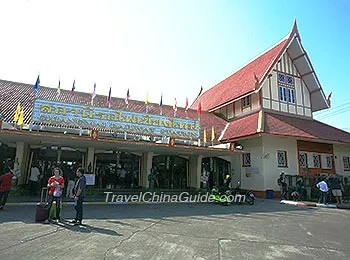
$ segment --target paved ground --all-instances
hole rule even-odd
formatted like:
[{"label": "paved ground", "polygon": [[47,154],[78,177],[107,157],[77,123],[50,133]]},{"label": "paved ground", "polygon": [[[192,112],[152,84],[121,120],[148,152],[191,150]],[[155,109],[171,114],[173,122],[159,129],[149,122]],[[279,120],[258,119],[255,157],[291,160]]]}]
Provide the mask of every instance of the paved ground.
[{"label": "paved ground", "polygon": [[[258,200],[255,206],[241,205],[224,206],[212,204],[169,204],[147,205],[85,205],[86,226],[74,227],[67,223],[46,225],[34,222],[35,206],[8,206],[5,210],[0,212],[0,259],[16,260],[25,259],[85,259],[197,259],[250,259],[254,260],[271,259],[350,259],[349,233],[350,229],[350,211],[336,209],[314,208],[303,208],[287,205],[282,205],[274,201]],[[70,219],[75,215],[71,205],[64,205],[63,210],[63,218]]]}]

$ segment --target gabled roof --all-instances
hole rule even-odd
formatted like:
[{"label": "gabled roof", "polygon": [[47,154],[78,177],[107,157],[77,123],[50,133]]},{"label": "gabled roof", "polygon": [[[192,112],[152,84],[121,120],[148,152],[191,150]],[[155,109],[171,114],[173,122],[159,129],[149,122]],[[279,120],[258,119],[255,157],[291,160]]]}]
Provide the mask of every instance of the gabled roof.
[{"label": "gabled roof", "polygon": [[341,130],[313,119],[303,118],[298,118],[292,115],[284,115],[266,112],[263,113],[264,120],[263,127],[263,131],[258,132],[259,124],[258,126],[259,113],[252,114],[240,119],[230,122],[222,137],[221,141],[242,139],[262,133],[276,135],[283,137],[292,137],[306,139],[312,139],[316,141],[335,142],[346,143],[350,144],[350,133]]},{"label": "gabled roof", "polygon": [[[33,89],[33,85],[22,83],[0,80],[0,113],[2,113],[4,117],[4,121],[12,124],[17,105],[19,102],[24,110],[24,123],[29,125],[32,115],[34,102],[36,97]],[[69,90],[61,90],[61,94],[57,98],[57,88],[50,88],[41,86],[37,98],[47,100],[66,103],[72,103],[90,106],[91,102],[91,93],[75,92],[73,100],[71,97]],[[202,112],[200,123],[201,125],[201,137],[203,141],[203,129],[207,129],[207,139],[211,138],[210,132],[213,125],[214,126],[216,136],[219,136],[227,123],[226,121],[208,112]],[[111,97],[111,109],[118,109],[139,112],[145,112],[145,104],[141,101],[129,100],[129,105],[127,109],[126,107],[124,98],[119,98]],[[94,107],[107,107],[107,96],[96,95],[94,102]],[[160,111],[159,104],[150,103],[148,107],[148,113],[159,115]],[[173,107],[168,105],[162,105],[162,115],[172,117],[173,115]],[[198,119],[197,110],[189,109],[187,114],[189,119]],[[185,108],[178,108],[176,117],[186,118]]]},{"label": "gabled roof", "polygon": [[339,142],[346,143],[350,143],[350,133],[344,131],[323,123],[319,121],[315,120],[296,118],[291,116],[287,116],[278,114],[269,113],[265,113],[264,121],[265,129],[265,133],[284,136],[288,136],[311,139],[315,139],[319,140]]},{"label": "gabled roof", "polygon": [[287,39],[285,39],[274,47],[255,59],[239,70],[210,89],[206,91],[198,98],[194,102],[191,107],[193,109],[197,108],[199,101],[201,102],[202,110],[208,111],[214,109],[222,104],[226,103],[255,90],[257,85],[257,79],[260,80],[264,75],[271,65],[279,55],[283,49],[286,44]]},{"label": "gabled roof", "polygon": [[191,108],[196,109],[200,101],[203,111],[212,111],[221,107],[235,100],[251,93],[257,93],[261,87],[268,74],[286,50],[293,61],[295,58],[294,62],[297,69],[307,86],[311,94],[312,111],[317,111],[329,107],[324,93],[307,54],[301,44],[300,40],[300,36],[295,22],[290,34],[276,45],[262,54],[227,78],[208,90],[198,97],[192,105]]},{"label": "gabled roof", "polygon": [[221,139],[221,141],[229,140],[233,140],[239,138],[241,138],[256,134],[257,133],[258,125],[258,118],[259,114],[258,112],[247,116],[243,118],[238,119],[232,122],[230,122],[223,135]]}]

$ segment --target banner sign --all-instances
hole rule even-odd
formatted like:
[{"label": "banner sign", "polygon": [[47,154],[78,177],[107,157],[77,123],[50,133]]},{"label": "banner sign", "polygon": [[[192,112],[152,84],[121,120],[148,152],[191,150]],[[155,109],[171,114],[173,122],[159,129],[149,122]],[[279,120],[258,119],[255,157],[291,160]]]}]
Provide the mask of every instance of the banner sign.
[{"label": "banner sign", "polygon": [[144,135],[167,136],[175,137],[185,139],[196,139],[200,138],[200,121],[174,117],[169,117],[151,114],[98,107],[86,106],[75,104],[57,102],[37,99],[34,104],[32,119],[32,123],[42,123],[54,125],[61,125],[89,129],[106,129],[115,132],[124,132]]}]

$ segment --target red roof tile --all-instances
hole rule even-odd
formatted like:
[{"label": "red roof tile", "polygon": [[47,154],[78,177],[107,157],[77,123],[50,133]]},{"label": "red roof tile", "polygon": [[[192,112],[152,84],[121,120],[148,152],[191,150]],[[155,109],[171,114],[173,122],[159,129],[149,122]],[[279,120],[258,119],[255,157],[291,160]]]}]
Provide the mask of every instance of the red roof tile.
[{"label": "red roof tile", "polygon": [[261,55],[233,74],[210,89],[205,92],[192,104],[191,108],[196,109],[198,105],[199,101],[201,101],[202,109],[203,111],[207,111],[227,102],[246,94],[255,90],[256,84],[255,74],[260,83],[266,72],[270,69],[273,64],[280,55],[284,48],[287,44],[289,38],[283,40],[278,44],[263,54]]},{"label": "red roof tile", "polygon": [[265,125],[265,132],[268,133],[277,135],[290,136],[304,138],[317,139],[329,141],[333,141],[350,143],[350,133],[346,132],[323,123],[315,120],[297,118],[295,117],[269,113],[265,113],[264,119]]},{"label": "red roof tile", "polygon": [[229,125],[226,130],[221,140],[235,139],[240,138],[246,136],[252,135],[257,133],[258,123],[258,117],[259,113],[254,113],[242,118],[229,123]]},{"label": "red roof tile", "polygon": [[[16,108],[18,103],[20,103],[25,115],[24,123],[29,124],[31,119],[35,98],[35,94],[33,90],[33,85],[2,80],[0,80],[0,111],[4,116],[4,121],[12,123]],[[91,93],[76,92],[72,101],[69,90],[61,90],[61,94],[57,98],[57,88],[41,87],[38,93],[38,99],[42,99],[47,100],[66,103],[72,103],[90,106],[91,104]],[[226,121],[214,115],[204,111],[201,116],[201,137],[203,141],[203,130],[207,128],[207,139],[211,141],[211,129],[213,125],[215,129],[216,140],[226,125]],[[111,97],[111,109],[119,109],[140,112],[145,112],[145,104],[141,101],[129,100],[129,106],[127,109],[124,98]],[[107,96],[96,95],[94,102],[94,107],[107,107]],[[148,113],[151,114],[159,114],[160,112],[159,104],[150,103]],[[173,107],[168,105],[163,105],[162,111],[164,116],[173,116]],[[188,114],[188,118],[197,120],[198,116],[197,111],[193,109],[189,109]],[[186,117],[185,110],[184,108],[178,108],[177,117],[184,118]]]}]

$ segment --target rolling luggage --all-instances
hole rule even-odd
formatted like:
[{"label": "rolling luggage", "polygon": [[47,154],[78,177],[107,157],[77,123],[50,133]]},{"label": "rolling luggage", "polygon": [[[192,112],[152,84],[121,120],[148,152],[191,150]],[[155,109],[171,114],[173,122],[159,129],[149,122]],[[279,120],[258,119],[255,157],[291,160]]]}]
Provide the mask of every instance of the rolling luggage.
[{"label": "rolling luggage", "polygon": [[[48,215],[48,189],[46,188],[42,188],[41,194],[41,198],[39,203],[37,203],[36,210],[35,222],[41,222],[46,220]],[[45,200],[44,198],[45,196]]]}]

